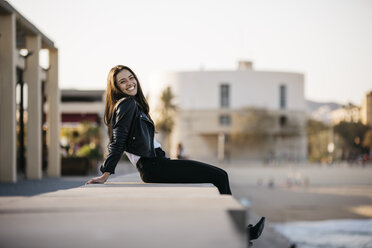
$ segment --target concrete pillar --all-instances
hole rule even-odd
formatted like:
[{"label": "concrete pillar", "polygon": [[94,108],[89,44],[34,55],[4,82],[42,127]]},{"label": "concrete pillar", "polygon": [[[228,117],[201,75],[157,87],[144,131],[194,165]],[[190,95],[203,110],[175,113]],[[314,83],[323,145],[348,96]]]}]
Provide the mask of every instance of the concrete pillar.
[{"label": "concrete pillar", "polygon": [[217,153],[218,161],[221,162],[224,160],[225,156],[225,135],[224,133],[220,133],[218,136],[218,148]]},{"label": "concrete pillar", "polygon": [[0,114],[1,118],[0,125],[0,182],[16,182],[16,104],[16,59],[16,19],[14,14],[4,16],[0,15],[0,96]]},{"label": "concrete pillar", "polygon": [[49,60],[50,68],[48,72],[48,80],[46,86],[47,97],[48,107],[47,119],[48,127],[47,131],[48,151],[48,167],[47,172],[48,176],[53,177],[59,177],[61,174],[61,166],[60,143],[60,93],[58,85],[58,50],[49,49]]},{"label": "concrete pillar", "polygon": [[33,54],[28,57],[26,61],[25,78],[24,76],[25,81],[28,85],[28,107],[27,111],[28,115],[27,128],[26,134],[27,140],[26,147],[27,151],[26,176],[29,179],[42,179],[42,111],[41,106],[42,102],[41,81],[41,69],[39,65],[39,52],[41,48],[41,39],[40,35],[26,36],[26,48]]}]

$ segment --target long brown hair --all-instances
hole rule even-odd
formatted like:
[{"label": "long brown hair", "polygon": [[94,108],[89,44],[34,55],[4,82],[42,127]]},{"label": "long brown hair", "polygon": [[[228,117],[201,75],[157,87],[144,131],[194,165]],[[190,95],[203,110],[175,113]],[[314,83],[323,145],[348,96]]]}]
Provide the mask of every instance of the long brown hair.
[{"label": "long brown hair", "polygon": [[128,70],[135,78],[137,82],[137,94],[133,97],[143,112],[152,120],[149,113],[150,109],[147,101],[144,95],[139,81],[136,75],[129,67],[121,65],[117,65],[111,69],[108,75],[107,81],[106,98],[104,117],[104,122],[108,128],[108,134],[110,138],[111,132],[111,126],[113,114],[114,109],[117,103],[123,98],[129,96],[122,92],[118,86],[116,80],[116,76],[120,71],[124,70]]}]

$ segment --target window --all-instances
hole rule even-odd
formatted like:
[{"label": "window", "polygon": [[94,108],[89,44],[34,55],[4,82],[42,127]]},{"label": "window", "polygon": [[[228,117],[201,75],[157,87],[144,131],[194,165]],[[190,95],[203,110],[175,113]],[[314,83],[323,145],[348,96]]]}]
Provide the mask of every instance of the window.
[{"label": "window", "polygon": [[227,126],[231,124],[231,119],[229,115],[222,115],[219,117],[219,121],[220,125],[222,125]]},{"label": "window", "polygon": [[287,98],[286,93],[287,90],[285,85],[280,85],[280,109],[285,109],[287,107],[286,98]]},{"label": "window", "polygon": [[281,117],[280,115],[279,121],[280,127],[283,127],[287,125],[287,117],[283,115]]},{"label": "window", "polygon": [[228,103],[230,102],[229,99],[229,85],[225,84],[221,84],[223,85],[220,85],[220,107],[224,107],[228,108],[230,104]]}]

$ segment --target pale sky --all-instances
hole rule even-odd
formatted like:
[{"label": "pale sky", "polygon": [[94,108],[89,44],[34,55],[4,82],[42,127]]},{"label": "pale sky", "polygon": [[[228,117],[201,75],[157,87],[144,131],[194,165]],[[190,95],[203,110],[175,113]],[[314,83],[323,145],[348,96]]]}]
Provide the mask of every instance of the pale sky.
[{"label": "pale sky", "polygon": [[187,0],[183,1],[171,0],[63,0],[9,0],[8,2],[52,40],[58,48],[60,57],[59,64],[60,88],[105,89],[107,75],[110,68],[117,64],[128,65],[136,72],[146,93],[146,80],[151,73],[166,71],[221,70],[236,70],[239,59],[253,61],[255,70],[297,72],[305,74],[305,97],[310,100],[321,101],[352,102],[359,105],[366,92],[372,90],[372,0]]}]

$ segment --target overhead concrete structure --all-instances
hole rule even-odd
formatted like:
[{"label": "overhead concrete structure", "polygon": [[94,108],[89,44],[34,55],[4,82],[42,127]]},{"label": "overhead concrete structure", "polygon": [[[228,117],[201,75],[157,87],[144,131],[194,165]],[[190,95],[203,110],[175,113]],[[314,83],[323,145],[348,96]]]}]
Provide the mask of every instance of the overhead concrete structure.
[{"label": "overhead concrete structure", "polygon": [[[17,127],[16,114],[17,110],[16,99],[16,85],[19,84],[23,97],[23,86],[27,84],[27,116],[26,132],[23,134],[23,112],[24,106],[22,97],[20,105],[22,116],[20,120],[21,130],[18,136],[22,137],[22,145],[23,138],[27,133],[26,148],[21,147],[21,158],[26,157],[26,163],[25,174],[28,179],[40,179],[42,175],[42,158],[43,98],[45,93],[48,108],[46,127],[47,131],[48,159],[47,175],[55,177],[60,176],[59,126],[60,120],[59,104],[60,100],[58,84],[58,51],[53,42],[24,17],[6,1],[0,0],[0,84],[1,88],[0,107],[1,124],[0,129],[0,182],[17,182]],[[39,52],[45,48],[49,53],[49,68],[40,68],[40,61]],[[41,91],[45,84],[45,91]]]},{"label": "overhead concrete structure", "polygon": [[86,90],[66,89],[62,89],[61,92],[61,106],[60,110],[62,115],[62,125],[67,122],[70,122],[70,118],[72,122],[80,122],[85,120],[83,116],[92,115],[89,121],[98,121],[98,118],[103,118],[103,113],[105,106],[105,90]]}]

